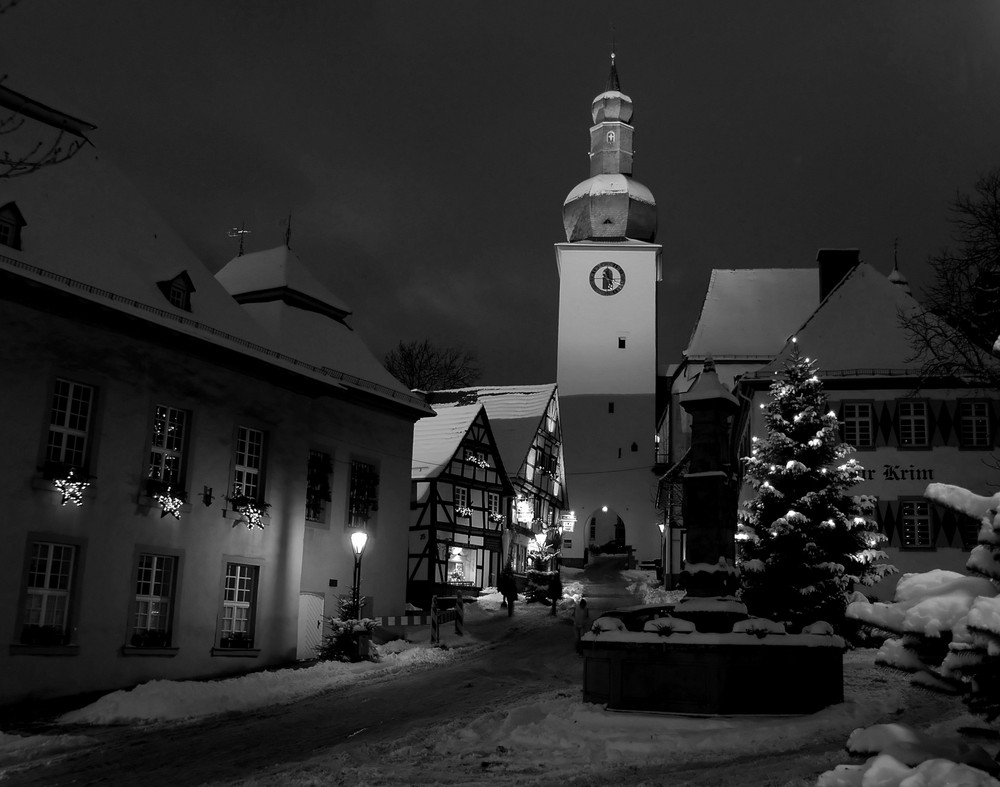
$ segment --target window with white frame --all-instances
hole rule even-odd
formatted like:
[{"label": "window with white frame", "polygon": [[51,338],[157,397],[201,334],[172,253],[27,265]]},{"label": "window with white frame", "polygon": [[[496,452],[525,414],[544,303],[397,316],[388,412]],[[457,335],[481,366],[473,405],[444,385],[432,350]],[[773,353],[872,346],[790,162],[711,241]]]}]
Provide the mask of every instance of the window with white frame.
[{"label": "window with white frame", "polygon": [[471,512],[469,505],[470,493],[468,488],[456,486],[453,494],[454,508],[457,516],[468,516]]},{"label": "window with white frame", "polygon": [[30,547],[20,643],[30,645],[63,645],[68,643],[70,631],[69,624],[71,595],[73,584],[76,559],[76,549],[75,545],[47,542],[33,542]]},{"label": "window with white frame", "polygon": [[255,501],[260,501],[263,497],[264,434],[262,431],[241,425],[238,429],[234,463],[234,496],[243,495]]},{"label": "window with white frame", "polygon": [[925,447],[929,445],[928,415],[927,402],[919,400],[902,400],[897,403],[897,414],[899,445],[904,448]]},{"label": "window with white frame", "polygon": [[873,410],[871,402],[848,401],[843,403],[842,438],[844,442],[856,448],[870,448],[874,446]]},{"label": "window with white frame", "polygon": [[989,448],[991,444],[989,403],[985,401],[961,400],[959,404],[959,433],[960,443],[963,448]]},{"label": "window with white frame", "polygon": [[494,492],[487,492],[487,506],[489,514],[498,515],[501,513],[501,498],[499,494]]},{"label": "window with white frame", "polygon": [[62,379],[56,379],[51,408],[47,445],[46,460],[50,463],[82,468],[86,465],[88,440],[94,397],[94,387]]},{"label": "window with white frame", "polygon": [[170,647],[171,641],[177,559],[173,556],[143,553],[139,555],[137,566],[133,620],[129,644],[134,647]]},{"label": "window with white frame", "polygon": [[259,566],[236,563],[227,563],[224,588],[221,629],[220,648],[252,648],[254,643],[254,632],[259,572]]},{"label": "window with white frame", "polygon": [[348,505],[348,528],[361,528],[366,526],[371,518],[373,512],[378,510],[378,498],[379,476],[376,466],[367,462],[352,459],[351,466]]},{"label": "window with white frame", "polygon": [[900,523],[901,541],[903,547],[932,547],[931,530],[931,515],[930,504],[924,500],[902,501],[900,509]]},{"label": "window with white frame", "polygon": [[165,405],[156,405],[154,409],[147,478],[158,485],[170,488],[173,495],[177,496],[184,491],[184,456],[190,414],[186,411]]}]

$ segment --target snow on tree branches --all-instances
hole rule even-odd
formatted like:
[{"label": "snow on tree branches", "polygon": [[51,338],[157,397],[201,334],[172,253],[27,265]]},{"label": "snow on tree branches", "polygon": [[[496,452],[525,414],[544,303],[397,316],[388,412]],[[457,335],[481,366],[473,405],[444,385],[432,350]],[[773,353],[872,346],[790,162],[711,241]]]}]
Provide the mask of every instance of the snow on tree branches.
[{"label": "snow on tree branches", "polygon": [[907,574],[898,582],[893,603],[854,602],[848,606],[847,616],[873,628],[892,634],[876,655],[876,662],[914,674],[914,682],[931,688],[961,692],[970,709],[991,721],[1000,715],[1000,530],[1000,493],[987,497],[974,494],[960,487],[937,483],[928,485],[924,497],[954,511],[981,520],[977,546],[973,549],[966,564],[970,576],[940,569],[917,574]]},{"label": "snow on tree branches", "polygon": [[740,516],[740,566],[742,570],[741,598],[752,615],[788,622],[796,628],[820,619],[841,625],[849,595],[855,584],[871,585],[895,570],[880,545],[886,540],[873,519],[874,497],[848,495],[848,491],[863,479],[863,468],[856,460],[846,458],[854,449],[840,442],[837,415],[828,411],[822,384],[811,361],[794,348],[779,378],[770,386],[771,400],[764,408],[767,438],[753,438],[752,456],[744,458],[745,474],[757,494],[745,503]]}]

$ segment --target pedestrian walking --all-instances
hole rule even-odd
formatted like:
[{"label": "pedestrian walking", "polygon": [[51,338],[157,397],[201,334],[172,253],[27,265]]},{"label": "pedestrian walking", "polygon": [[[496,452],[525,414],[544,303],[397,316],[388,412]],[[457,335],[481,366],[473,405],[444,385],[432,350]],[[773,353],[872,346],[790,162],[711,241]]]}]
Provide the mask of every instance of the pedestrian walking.
[{"label": "pedestrian walking", "polygon": [[514,606],[517,596],[517,588],[512,566],[509,560],[498,579],[497,588],[504,599],[508,612],[508,616],[513,616],[514,612]]},{"label": "pedestrian walking", "polygon": [[550,579],[548,587],[548,594],[551,600],[551,615],[557,615],[557,603],[562,597],[563,590],[560,576],[557,570]]},{"label": "pedestrian walking", "polygon": [[590,627],[590,614],[586,599],[581,598],[574,609],[573,620],[576,637],[576,650],[578,653],[582,652],[582,636]]}]

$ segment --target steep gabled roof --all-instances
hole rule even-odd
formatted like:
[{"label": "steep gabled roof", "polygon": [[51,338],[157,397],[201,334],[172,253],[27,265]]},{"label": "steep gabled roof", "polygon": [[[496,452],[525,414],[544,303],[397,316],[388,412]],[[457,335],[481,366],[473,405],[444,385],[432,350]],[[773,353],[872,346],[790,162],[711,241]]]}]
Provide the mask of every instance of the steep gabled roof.
[{"label": "steep gabled roof", "polygon": [[448,464],[456,453],[463,439],[478,415],[484,409],[481,404],[435,407],[436,417],[419,420],[414,424],[413,449],[411,476],[412,480],[424,480],[438,476]]},{"label": "steep gabled roof", "polygon": [[471,387],[434,392],[435,409],[440,413],[448,406],[448,398],[453,396],[455,402],[477,401],[486,408],[493,434],[500,453],[514,473],[525,460],[548,408],[549,403],[555,395],[556,387],[555,383],[527,386],[489,386]]},{"label": "steep gabled roof", "polygon": [[701,312],[684,355],[691,359],[699,359],[711,355],[717,360],[732,357],[770,359],[780,350],[789,336],[815,308],[819,292],[818,269],[807,268],[713,269]]},{"label": "steep gabled roof", "polygon": [[[909,336],[900,322],[900,314],[911,313],[921,308],[915,298],[867,263],[862,262],[839,283],[794,333],[800,353],[816,361],[819,374],[835,372],[843,374],[854,371],[866,375],[882,373],[897,374],[905,372],[919,373],[919,364],[911,360],[914,352]],[[764,376],[782,368],[793,343],[789,340],[776,358],[760,370],[759,375]]]},{"label": "steep gabled roof", "polygon": [[[0,246],[0,274],[19,282],[31,282],[105,309],[107,314],[125,315],[272,366],[314,380],[335,389],[350,389],[390,401],[416,419],[431,412],[428,406],[389,375],[347,326],[313,312],[300,312],[337,326],[341,334],[299,343],[284,341],[247,311],[261,303],[243,306],[236,302],[200,260],[110,162],[87,147],[65,162],[43,168],[26,177],[0,179],[0,205],[15,201],[28,224],[21,236],[21,249]],[[185,270],[193,287],[189,310],[173,306],[158,285]]]}]

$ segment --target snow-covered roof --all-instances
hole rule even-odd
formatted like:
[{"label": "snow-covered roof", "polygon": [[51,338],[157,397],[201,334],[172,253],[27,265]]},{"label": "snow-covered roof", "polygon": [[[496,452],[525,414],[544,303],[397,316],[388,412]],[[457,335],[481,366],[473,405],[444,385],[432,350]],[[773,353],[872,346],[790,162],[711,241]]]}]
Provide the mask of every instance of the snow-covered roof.
[{"label": "snow-covered roof", "polygon": [[414,424],[413,449],[411,476],[412,480],[423,480],[436,477],[448,464],[454,455],[473,422],[483,408],[482,403],[467,405],[434,406],[436,417],[419,420]]},{"label": "snow-covered roof", "polygon": [[733,356],[769,359],[779,352],[787,339],[815,308],[819,298],[819,277],[817,268],[800,268],[716,269],[712,271],[702,310],[685,353],[690,360],[711,355],[718,360]]},{"label": "snow-covered roof", "polygon": [[[862,262],[842,280],[794,333],[800,353],[815,360],[820,374],[835,372],[886,373],[917,372],[918,364],[911,360],[914,352],[909,336],[900,323],[899,315],[920,309],[919,303],[903,288],[893,283],[869,264]],[[756,374],[763,377],[782,368],[793,344],[789,340],[778,356]]]},{"label": "snow-covered roof", "polygon": [[284,290],[305,296],[346,315],[351,312],[351,308],[319,282],[299,259],[292,250],[283,245],[272,249],[247,253],[234,258],[215,274],[216,278],[234,297],[277,290]]},{"label": "snow-covered roof", "polygon": [[[474,396],[476,401],[485,406],[497,447],[508,468],[515,472],[527,456],[550,401],[556,392],[556,384],[549,384],[522,386],[491,386],[471,387],[435,392],[435,395],[446,394],[456,394],[456,402],[469,401]],[[447,407],[457,405],[443,402],[434,406],[436,411],[440,413]]]},{"label": "snow-covered roof", "polygon": [[[339,323],[342,332],[335,340],[294,342],[279,340],[237,303],[215,277],[109,160],[88,147],[66,162],[40,169],[28,177],[0,179],[0,205],[14,202],[27,223],[22,232],[22,250],[0,245],[0,270],[128,315],[303,375],[337,388],[353,388],[390,399],[411,410],[431,413],[426,404],[384,371],[349,328]],[[159,285],[174,279],[186,273],[193,287],[188,310],[171,304]],[[329,348],[339,341],[337,350],[319,354],[313,343]]]}]

